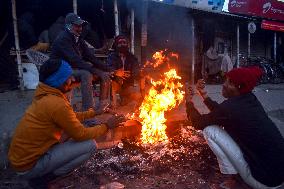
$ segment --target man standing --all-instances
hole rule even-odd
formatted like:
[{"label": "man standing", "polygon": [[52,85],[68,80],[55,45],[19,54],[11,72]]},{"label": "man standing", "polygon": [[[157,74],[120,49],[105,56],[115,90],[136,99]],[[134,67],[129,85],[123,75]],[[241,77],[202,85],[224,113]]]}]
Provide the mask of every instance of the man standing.
[{"label": "man standing", "polygon": [[73,69],[73,73],[76,79],[77,79],[81,82],[82,104],[82,109],[86,110],[93,107],[94,103],[92,83],[93,80],[100,80],[100,106],[104,107],[108,102],[110,87],[110,80],[109,73],[102,71],[106,69],[106,65],[97,60],[95,56],[90,50],[84,40],[81,38],[82,28],[86,21],[82,20],[79,16],[73,13],[68,13],[65,19],[65,30],[59,34],[59,35],[55,40],[52,46],[51,59],[63,59],[69,62]]},{"label": "man standing", "polygon": [[121,100],[122,104],[126,104],[131,98],[135,96],[136,92],[134,88],[134,80],[138,81],[140,85],[140,94],[141,92],[140,99],[144,94],[144,85],[142,77],[142,73],[137,59],[129,50],[129,44],[127,39],[124,35],[120,35],[115,38],[114,47],[114,51],[108,56],[107,63],[108,67],[111,69],[110,71],[114,72],[112,79],[112,94],[113,106],[116,107],[117,105],[117,101],[116,94],[119,93]]},{"label": "man standing", "polygon": [[262,70],[257,67],[241,68],[231,70],[226,75],[226,80],[223,86],[222,94],[227,100],[219,104],[209,98],[205,90],[205,84],[203,80],[199,80],[197,84],[197,89],[203,98],[205,103],[211,112],[207,114],[201,115],[195,108],[192,101],[193,91],[191,87],[187,100],[187,110],[188,118],[191,119],[193,126],[197,129],[202,129],[205,138],[209,146],[216,156],[219,164],[220,170],[223,174],[227,174],[234,175],[239,174],[244,181],[251,187],[255,189],[261,189],[276,188],[284,182],[284,139],[275,125],[268,117],[261,104],[252,92],[262,74]]},{"label": "man standing", "polygon": [[41,66],[40,73],[40,83],[37,88],[32,103],[28,108],[16,129],[10,147],[8,157],[13,168],[24,178],[29,180],[30,185],[39,188],[46,188],[49,181],[59,176],[67,174],[87,160],[97,148],[95,138],[105,134],[108,129],[112,129],[118,126],[125,119],[121,116],[113,116],[106,122],[108,123],[86,128],[80,122],[93,117],[99,113],[91,109],[84,112],[74,112],[70,104],[65,95],[68,92],[72,89],[72,82],[74,79],[72,75],[72,69],[66,61],[62,60],[49,60]]}]

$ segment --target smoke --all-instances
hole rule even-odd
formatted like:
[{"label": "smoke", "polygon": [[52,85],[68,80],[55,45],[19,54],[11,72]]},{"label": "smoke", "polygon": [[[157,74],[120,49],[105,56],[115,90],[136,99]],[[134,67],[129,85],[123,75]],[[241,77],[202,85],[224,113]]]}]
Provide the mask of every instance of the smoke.
[{"label": "smoke", "polygon": [[[150,1],[148,1],[147,20],[147,58],[150,58],[154,52],[161,50],[167,49],[174,52],[178,53],[180,58],[178,67],[183,69],[187,73],[189,73],[190,62],[192,49],[192,17],[189,13],[189,9],[187,8],[161,3]],[[135,27],[141,27],[141,23],[145,17],[145,14],[143,18],[143,1],[134,1],[128,0],[129,3],[127,4],[129,9],[134,8],[135,12]]]}]

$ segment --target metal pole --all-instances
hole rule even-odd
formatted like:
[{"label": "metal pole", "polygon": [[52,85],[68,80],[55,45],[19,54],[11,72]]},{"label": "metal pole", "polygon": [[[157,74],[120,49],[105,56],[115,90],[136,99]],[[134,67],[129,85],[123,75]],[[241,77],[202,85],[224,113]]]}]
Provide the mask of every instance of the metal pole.
[{"label": "metal pole", "polygon": [[239,53],[240,49],[240,37],[239,24],[237,24],[237,69],[240,65],[240,61],[239,57],[240,51]]},{"label": "metal pole", "polygon": [[251,36],[249,32],[248,34],[248,57],[250,57],[251,53]]},{"label": "metal pole", "polygon": [[191,74],[191,84],[194,85],[195,68],[195,22],[193,17],[192,19],[192,62],[191,69],[192,67]]},{"label": "metal pole", "polygon": [[21,61],[20,50],[19,39],[17,23],[16,8],[16,4],[15,0],[11,0],[12,4],[12,12],[13,22],[14,30],[15,44],[17,60],[18,70],[19,75],[18,77],[20,84],[20,89],[23,90],[24,90],[23,73],[22,63]]},{"label": "metal pole", "polygon": [[274,32],[274,54],[273,55],[275,64],[277,60],[276,61],[277,57],[277,51],[276,53],[277,49],[277,34],[278,33]]},{"label": "metal pole", "polygon": [[115,24],[115,35],[118,36],[119,34],[119,30],[118,15],[118,9],[117,0],[114,0],[114,10]]},{"label": "metal pole", "polygon": [[134,50],[134,42],[135,38],[134,31],[134,20],[135,18],[134,13],[134,9],[131,9],[131,51],[134,55],[135,48]]},{"label": "metal pole", "polygon": [[79,14],[78,13],[77,0],[73,0],[73,11],[75,14]]}]

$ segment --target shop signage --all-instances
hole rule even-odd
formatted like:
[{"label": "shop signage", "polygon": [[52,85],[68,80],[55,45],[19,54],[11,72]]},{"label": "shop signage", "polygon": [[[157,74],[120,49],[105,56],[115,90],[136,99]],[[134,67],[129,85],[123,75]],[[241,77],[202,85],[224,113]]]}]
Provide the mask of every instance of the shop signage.
[{"label": "shop signage", "polygon": [[263,29],[277,31],[284,32],[284,23],[277,22],[275,21],[271,21],[263,20],[261,24],[261,28]]},{"label": "shop signage", "polygon": [[233,13],[250,15],[273,19],[282,20],[284,20],[284,2],[283,2],[276,0],[229,0],[228,8],[229,12]]}]

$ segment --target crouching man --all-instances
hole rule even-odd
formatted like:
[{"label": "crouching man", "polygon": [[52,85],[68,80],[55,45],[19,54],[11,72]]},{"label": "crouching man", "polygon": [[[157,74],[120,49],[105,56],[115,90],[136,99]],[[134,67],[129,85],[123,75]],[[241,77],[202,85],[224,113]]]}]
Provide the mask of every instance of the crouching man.
[{"label": "crouching man", "polygon": [[[28,108],[16,129],[11,143],[8,156],[11,164],[18,174],[29,181],[30,187],[43,188],[47,188],[48,182],[59,176],[67,174],[87,160],[97,148],[95,138],[105,134],[108,129],[112,129],[118,126],[125,119],[121,116],[115,116],[109,119],[107,123],[88,128],[84,127],[80,122],[93,117],[97,114],[91,109],[84,112],[74,112],[70,104],[65,95],[68,92],[72,89],[72,81],[74,80],[72,74],[72,69],[68,63],[63,60],[56,60],[49,60],[42,65],[40,71],[40,82],[35,92],[32,103]],[[71,138],[68,140],[63,140],[65,134]]]},{"label": "crouching man", "polygon": [[219,104],[209,98],[205,90],[205,84],[203,80],[198,81],[196,88],[203,98],[204,102],[211,112],[210,113],[201,115],[195,108],[192,101],[193,89],[190,87],[187,99],[187,110],[188,118],[191,119],[193,126],[197,129],[202,129],[205,138],[210,148],[217,157],[221,173],[240,176],[246,184],[255,189],[281,188],[281,185],[284,181],[284,139],[275,125],[268,117],[261,104],[252,92],[262,74],[262,70],[257,67],[243,68],[234,69],[226,74],[226,80],[223,85],[222,94],[227,100]]}]

